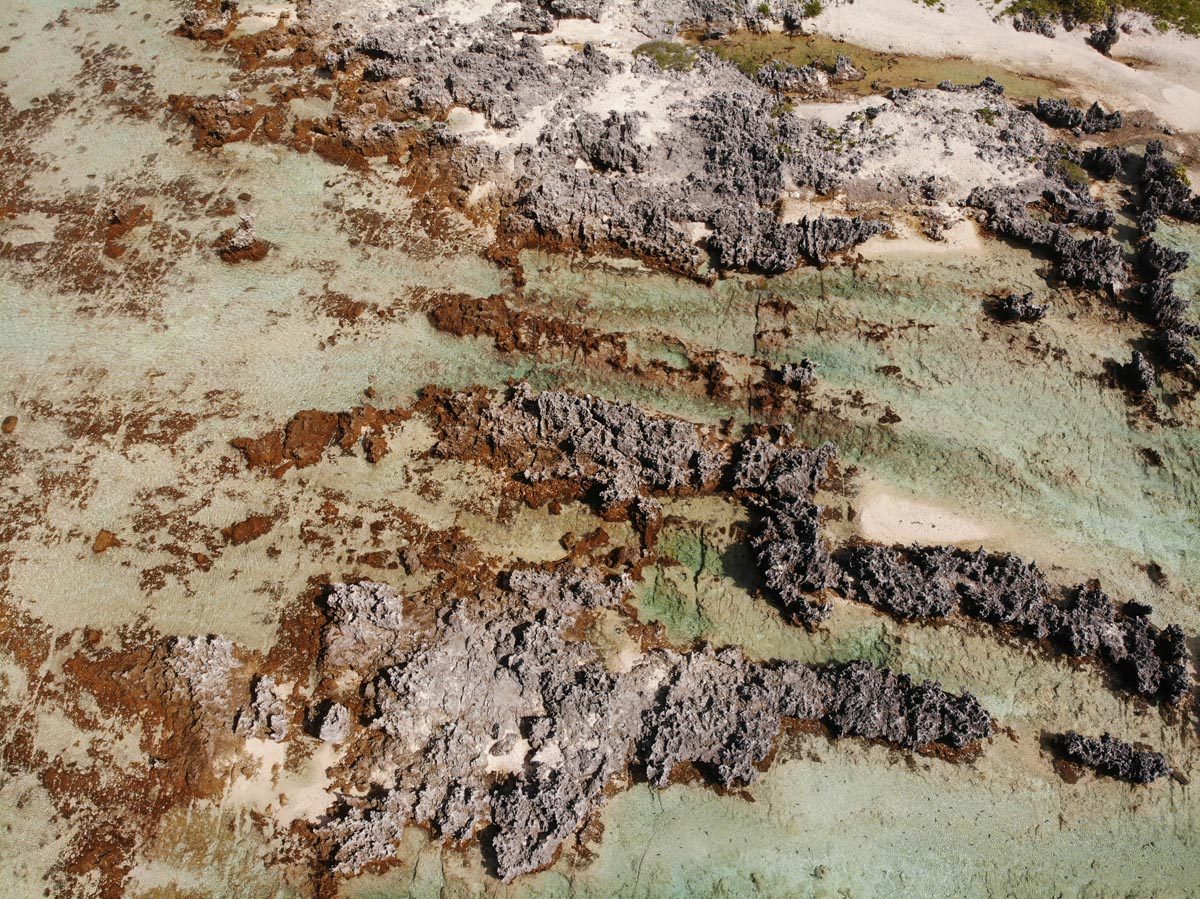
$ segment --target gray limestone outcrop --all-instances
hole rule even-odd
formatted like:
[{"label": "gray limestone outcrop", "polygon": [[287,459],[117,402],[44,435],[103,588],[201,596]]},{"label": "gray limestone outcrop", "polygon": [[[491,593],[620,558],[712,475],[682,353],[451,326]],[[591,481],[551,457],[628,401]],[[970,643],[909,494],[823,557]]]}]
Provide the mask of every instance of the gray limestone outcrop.
[{"label": "gray limestone outcrop", "polygon": [[339,744],[345,741],[350,734],[352,723],[350,711],[343,705],[335,702],[330,704],[321,717],[317,732],[319,739],[327,743]]},{"label": "gray limestone outcrop", "polygon": [[721,785],[749,784],[772,751],[783,719],[824,720],[835,735],[855,736],[915,749],[939,742],[958,749],[991,735],[991,719],[971,694],[956,695],[861,662],[819,669],[794,662],[753,662],[736,649],[651,650],[615,666],[592,645],[567,636],[576,615],[590,600],[563,600],[580,574],[566,577],[558,589],[524,583],[519,613],[487,601],[455,602],[440,617],[434,631],[368,679],[365,692],[371,739],[363,743],[357,770],[378,772],[388,785],[362,797],[348,795],[319,832],[336,870],[353,873],[371,862],[390,857],[405,826],[422,822],[447,841],[483,840],[492,850],[497,874],[506,881],[548,865],[604,800],[606,789],[642,769],[650,783],[664,787],[680,765],[691,764]]},{"label": "gray limestone outcrop", "polygon": [[1158,752],[1138,749],[1126,742],[1113,737],[1107,733],[1098,738],[1087,737],[1073,731],[1054,736],[1051,742],[1053,747],[1061,757],[1073,763],[1089,767],[1101,774],[1135,784],[1147,784],[1171,773],[1171,768],[1164,756]]},{"label": "gray limestone outcrop", "polygon": [[282,741],[288,736],[290,715],[286,704],[277,692],[277,684],[272,676],[263,676],[256,679],[252,688],[252,700],[239,710],[234,722],[234,732],[242,735],[259,738],[266,738],[276,742]]},{"label": "gray limestone outcrop", "polygon": [[[447,155],[465,196],[478,185],[497,203],[501,236],[519,246],[542,242],[590,251],[629,253],[700,278],[717,269],[778,273],[805,263],[821,264],[884,229],[878,211],[907,205],[908,185],[937,178],[941,213],[956,214],[953,203],[974,189],[1027,180],[1030,164],[1046,157],[1045,130],[1032,115],[1013,106],[993,80],[948,91],[898,90],[879,105],[851,110],[839,125],[780,100],[780,93],[821,95],[863,75],[847,56],[828,66],[764,65],[752,78],[708,50],[678,40],[685,28],[717,33],[803,19],[803,9],[794,3],[696,2],[485,5],[471,15],[450,2],[408,0],[384,16],[314,4],[296,27],[320,38],[320,55],[335,75],[357,73],[382,87],[390,111],[372,118],[370,103],[332,123],[339,131],[364,140],[415,128]],[[565,19],[596,20],[658,40],[648,48],[615,45],[610,38],[564,42],[555,36]],[[782,212],[789,194],[828,196],[838,190],[855,197],[851,216],[812,214],[797,223]]]}]

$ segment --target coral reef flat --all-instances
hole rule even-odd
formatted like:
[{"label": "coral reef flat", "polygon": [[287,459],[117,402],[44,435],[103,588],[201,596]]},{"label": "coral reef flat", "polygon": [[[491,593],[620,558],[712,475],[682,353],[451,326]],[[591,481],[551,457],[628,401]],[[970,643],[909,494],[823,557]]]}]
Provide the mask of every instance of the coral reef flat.
[{"label": "coral reef flat", "polygon": [[1200,895],[1200,806],[1189,785],[1200,770],[1200,195],[1200,41],[1194,0],[1096,3],[875,0],[13,0],[0,15],[0,897],[571,897]]}]

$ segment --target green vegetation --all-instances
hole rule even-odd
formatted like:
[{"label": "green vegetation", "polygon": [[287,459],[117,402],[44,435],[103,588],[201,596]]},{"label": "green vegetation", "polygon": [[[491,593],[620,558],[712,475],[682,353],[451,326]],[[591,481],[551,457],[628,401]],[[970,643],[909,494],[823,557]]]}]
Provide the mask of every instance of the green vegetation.
[{"label": "green vegetation", "polygon": [[1175,176],[1186,186],[1191,187],[1191,180],[1187,170],[1186,166],[1181,163],[1175,167],[1174,172]]},{"label": "green vegetation", "polygon": [[1114,10],[1140,11],[1153,17],[1160,28],[1164,30],[1174,28],[1191,35],[1200,35],[1200,0],[1126,0],[1120,3],[1114,3],[1109,0],[1016,0],[1006,10],[1006,14],[1015,15],[1027,12],[1054,20],[1064,16],[1083,22],[1093,23],[1105,21]]},{"label": "green vegetation", "polygon": [[1066,159],[1063,159],[1058,162],[1057,168],[1058,172],[1069,185],[1078,188],[1086,188],[1089,183],[1089,177],[1086,171],[1080,166]]},{"label": "green vegetation", "polygon": [[695,595],[687,595],[660,569],[655,568],[646,588],[641,589],[634,595],[640,621],[651,623],[656,622],[664,626],[669,640],[678,645],[687,645],[702,638],[712,628],[712,623],[704,614]]},{"label": "green vegetation", "polygon": [[823,13],[824,7],[822,0],[807,0],[802,8],[802,16],[806,18],[813,18]]},{"label": "green vegetation", "polygon": [[760,15],[765,16],[769,16],[771,11],[769,3],[763,2],[758,5],[757,9]]},{"label": "green vegetation", "polygon": [[975,112],[987,125],[994,126],[995,122],[996,114],[994,110],[988,107],[982,107]]},{"label": "green vegetation", "polygon": [[653,60],[663,71],[688,71],[693,67],[696,57],[694,51],[683,44],[671,41],[655,40],[641,44],[632,51],[635,56],[646,56]]}]

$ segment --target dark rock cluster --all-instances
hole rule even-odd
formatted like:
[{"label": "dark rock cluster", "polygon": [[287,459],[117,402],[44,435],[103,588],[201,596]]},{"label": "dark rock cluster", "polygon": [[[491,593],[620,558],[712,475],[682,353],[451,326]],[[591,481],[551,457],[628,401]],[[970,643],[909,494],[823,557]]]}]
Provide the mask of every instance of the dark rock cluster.
[{"label": "dark rock cluster", "polygon": [[1015,30],[1027,33],[1035,33],[1050,38],[1056,37],[1056,25],[1050,17],[1028,10],[1024,10],[1013,16],[1013,26]]},{"label": "dark rock cluster", "polygon": [[802,258],[823,265],[835,254],[859,244],[889,229],[885,223],[856,217],[852,218],[818,216],[804,217],[795,223],[779,223],[773,211],[734,206],[716,213],[712,221],[714,232],[708,243],[717,265],[727,269],[777,274],[793,269]]},{"label": "dark rock cluster", "polygon": [[1051,741],[1052,746],[1061,757],[1073,763],[1091,768],[1101,774],[1136,784],[1147,784],[1171,773],[1171,768],[1166,759],[1161,753],[1139,749],[1106,733],[1099,738],[1083,736],[1073,730],[1056,736]]},{"label": "dark rock cluster", "polygon": [[863,545],[849,548],[836,557],[841,570],[836,587],[846,597],[872,605],[903,619],[945,618],[956,613],[1007,628],[1019,636],[1048,641],[1050,646],[1067,655],[1094,658],[1109,667],[1126,686],[1137,694],[1175,706],[1191,688],[1191,675],[1183,631],[1174,625],[1161,630],[1149,622],[1150,607],[1128,602],[1121,609],[1094,584],[1077,587],[1072,598],[1055,601],[1054,592],[1036,566],[1010,554],[973,553],[949,547],[912,546],[904,548]]},{"label": "dark rock cluster", "polygon": [[531,483],[564,478],[593,486],[602,512],[636,501],[646,502],[654,494],[715,485],[728,461],[697,425],[684,421],[650,415],[636,406],[563,391],[535,392],[523,382],[505,400],[471,411],[466,396],[451,397],[450,403],[463,403],[447,418],[447,431],[440,452],[448,452],[446,444],[454,444],[460,453],[463,441],[485,445],[521,478]]},{"label": "dark rock cluster", "polygon": [[1042,320],[1052,307],[1052,304],[1037,304],[1033,302],[1035,294],[1031,291],[1024,294],[1009,294],[990,303],[987,308],[991,315],[998,320],[1006,322],[1015,322],[1030,323]]},{"label": "dark rock cluster", "polygon": [[1098,146],[1087,149],[1081,154],[1080,161],[1095,177],[1105,180],[1110,179],[1122,171],[1130,158],[1130,154],[1122,148]]},{"label": "dark rock cluster", "polygon": [[1087,43],[1104,55],[1108,55],[1113,47],[1119,39],[1120,33],[1115,15],[1111,15],[1104,25],[1093,25],[1087,38]]},{"label": "dark rock cluster", "polygon": [[1161,141],[1151,141],[1147,145],[1143,159],[1143,170],[1140,183],[1141,195],[1141,210],[1139,218],[1139,225],[1144,234],[1152,233],[1160,216],[1167,215],[1186,222],[1200,222],[1200,197],[1193,193],[1178,168],[1167,159]]},{"label": "dark rock cluster", "polygon": [[1143,279],[1137,290],[1136,298],[1143,312],[1158,331],[1157,349],[1166,366],[1173,370],[1196,364],[1199,360],[1192,346],[1192,339],[1200,335],[1200,326],[1189,320],[1190,302],[1176,293],[1173,277],[1188,266],[1189,254],[1169,249],[1154,238],[1159,216],[1166,215],[1188,222],[1200,222],[1200,198],[1193,194],[1177,169],[1165,157],[1161,143],[1154,141],[1147,145],[1140,182],[1141,200],[1139,223],[1142,236],[1138,246],[1138,270]]},{"label": "dark rock cluster", "polygon": [[1114,225],[1116,220],[1115,214],[1089,193],[1086,188],[1070,188],[1059,184],[1046,188],[1042,193],[1042,201],[1057,221],[1096,231],[1106,231]]},{"label": "dark rock cluster", "polygon": [[1145,394],[1155,389],[1158,385],[1158,377],[1153,367],[1146,358],[1144,354],[1137,350],[1133,350],[1129,362],[1121,366],[1120,371],[1121,379],[1125,387],[1137,394]]},{"label": "dark rock cluster", "polygon": [[1054,128],[1078,129],[1083,133],[1091,134],[1107,132],[1121,128],[1124,122],[1122,113],[1118,110],[1107,114],[1097,100],[1085,111],[1073,106],[1068,100],[1039,98],[1032,110],[1037,117]]},{"label": "dark rock cluster", "polygon": [[967,205],[984,210],[988,227],[997,234],[1044,251],[1055,260],[1057,276],[1068,285],[1116,292],[1124,276],[1124,266],[1119,245],[1104,234],[1082,239],[1073,236],[1067,225],[1033,217],[1016,193],[1002,189],[977,189],[967,199]]},{"label": "dark rock cluster", "polygon": [[741,443],[734,465],[733,488],[747,495],[749,504],[759,515],[758,527],[750,542],[766,587],[785,613],[796,623],[811,627],[828,617],[833,607],[818,595],[833,583],[833,569],[828,547],[821,535],[820,521],[821,509],[812,498],[835,455],[833,447],[827,443],[816,450],[782,448],[759,437]]}]

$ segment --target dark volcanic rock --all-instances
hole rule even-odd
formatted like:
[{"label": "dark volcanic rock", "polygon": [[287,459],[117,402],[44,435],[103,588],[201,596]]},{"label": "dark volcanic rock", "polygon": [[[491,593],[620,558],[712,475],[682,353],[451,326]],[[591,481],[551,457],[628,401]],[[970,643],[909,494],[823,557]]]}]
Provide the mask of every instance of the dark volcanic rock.
[{"label": "dark volcanic rock", "polygon": [[1161,753],[1136,749],[1130,744],[1105,733],[1099,739],[1083,736],[1073,731],[1054,736],[1052,743],[1056,751],[1068,761],[1089,767],[1101,774],[1136,784],[1147,784],[1171,773],[1171,768]]},{"label": "dark volcanic rock", "polygon": [[1198,358],[1192,346],[1192,340],[1188,335],[1180,331],[1172,329],[1167,329],[1160,332],[1158,339],[1158,345],[1162,355],[1170,368],[1176,369],[1194,365],[1198,362]]},{"label": "dark volcanic rock", "polygon": [[1042,320],[1052,307],[1052,304],[1039,305],[1033,302],[1034,292],[1029,292],[1022,295],[1011,294],[999,299],[988,305],[988,310],[993,317],[1001,321],[1030,323]]},{"label": "dark volcanic rock", "polygon": [[1106,113],[1097,101],[1086,112],[1071,105],[1067,100],[1049,99],[1038,97],[1032,111],[1040,119],[1053,127],[1068,129],[1079,129],[1085,133],[1100,133],[1117,129],[1123,126],[1123,116],[1121,112]]},{"label": "dark volcanic rock", "polygon": [[1172,250],[1147,235],[1138,242],[1138,264],[1147,280],[1156,280],[1172,276],[1186,269],[1190,258],[1188,252]]},{"label": "dark volcanic rock", "polygon": [[1105,25],[1093,25],[1086,42],[1103,54],[1109,55],[1111,49],[1119,39],[1120,33],[1115,15],[1109,17]]},{"label": "dark volcanic rock", "polygon": [[1084,116],[1082,122],[1082,130],[1087,134],[1101,133],[1119,129],[1123,126],[1123,115],[1119,110],[1111,113],[1106,113],[1097,100],[1091,105]]},{"label": "dark volcanic rock", "polygon": [[1083,111],[1071,105],[1069,101],[1058,99],[1049,99],[1038,97],[1032,112],[1040,119],[1053,127],[1062,128],[1076,128],[1082,125],[1084,115]]},{"label": "dark volcanic rock", "polygon": [[1124,266],[1119,244],[1105,236],[1097,236],[1081,240],[1072,237],[1066,229],[1059,225],[1048,248],[1057,258],[1057,275],[1067,284],[1094,289],[1105,289],[1115,291],[1120,282]]},{"label": "dark volcanic rock", "polygon": [[958,748],[991,735],[992,729],[990,717],[975,696],[967,692],[957,697],[946,694],[936,682],[915,685],[907,675],[897,675],[886,669],[877,669],[863,662],[852,662],[844,666],[829,670],[826,676],[829,687],[829,707],[823,719],[836,734],[883,740],[909,748],[916,748],[936,741]]},{"label": "dark volcanic rock", "polygon": [[820,265],[828,261],[832,255],[861,243],[873,236],[887,230],[886,223],[858,218],[827,217],[823,215],[813,218],[807,216],[794,223],[779,224],[773,212],[736,205],[719,211],[712,220],[713,234],[709,239],[709,247],[718,266],[725,269],[778,274],[794,268],[802,257]]},{"label": "dark volcanic rock", "polygon": [[820,533],[820,508],[811,500],[836,452],[829,443],[816,450],[783,449],[768,441],[757,438],[745,441],[739,446],[733,474],[733,489],[749,493],[748,503],[759,513],[758,529],[750,540],[757,564],[768,590],[793,621],[811,627],[827,617],[831,610],[829,603],[811,597],[832,584],[833,570],[828,548]]},{"label": "dark volcanic rock", "polygon": [[1185,182],[1176,166],[1166,159],[1161,141],[1151,141],[1146,148],[1141,182],[1142,206],[1139,225],[1144,235],[1149,235],[1155,230],[1157,219],[1162,215],[1168,215],[1187,222],[1200,222],[1200,200]]},{"label": "dark volcanic rock", "polygon": [[1124,275],[1124,265],[1119,244],[1103,234],[1082,240],[1073,237],[1066,225],[1034,218],[1016,194],[1003,189],[986,190],[977,188],[967,198],[966,205],[985,210],[987,226],[1000,235],[1045,251],[1055,260],[1058,277],[1069,285],[1117,292]]},{"label": "dark volcanic rock", "polygon": [[783,226],[796,229],[792,232],[796,236],[799,253],[819,264],[825,262],[831,255],[864,242],[871,237],[889,230],[884,222],[866,220],[858,217],[848,218],[828,217],[821,215],[815,218],[804,217],[793,226]]},{"label": "dark volcanic rock", "polygon": [[1154,369],[1140,351],[1133,350],[1130,361],[1121,367],[1121,376],[1125,386],[1134,392],[1140,394],[1148,393],[1158,386],[1158,380]]},{"label": "dark volcanic rock", "polygon": [[836,554],[840,571],[835,588],[848,598],[867,603],[904,619],[942,618],[958,613],[1006,628],[1019,635],[1036,640],[1047,639],[1057,651],[1102,662],[1136,693],[1175,706],[1191,688],[1190,662],[1183,634],[1176,626],[1160,630],[1148,622],[1148,607],[1129,604],[1119,611],[1115,603],[1094,584],[1078,587],[1071,601],[1055,602],[1052,589],[1036,566],[1010,554],[971,553],[947,547],[923,546],[892,548],[859,545]]},{"label": "dark volcanic rock", "polygon": [[1082,154],[1082,164],[1087,168],[1097,177],[1104,180],[1111,179],[1123,169],[1130,157],[1129,152],[1121,148],[1097,146],[1089,149]]},{"label": "dark volcanic rock", "polygon": [[959,597],[954,588],[953,575],[957,568],[950,551],[930,552],[915,548],[910,554],[894,548],[871,545],[849,548],[841,562],[844,573],[853,579],[854,597],[901,618],[917,619],[946,617],[958,609]]}]

